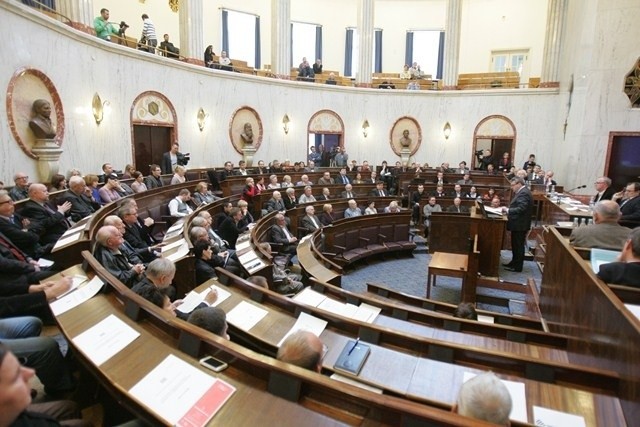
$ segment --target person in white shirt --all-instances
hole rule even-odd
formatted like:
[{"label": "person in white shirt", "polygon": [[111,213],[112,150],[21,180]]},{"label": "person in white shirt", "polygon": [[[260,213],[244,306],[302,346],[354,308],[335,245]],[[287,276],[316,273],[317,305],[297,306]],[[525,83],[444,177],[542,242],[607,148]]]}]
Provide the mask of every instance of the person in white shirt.
[{"label": "person in white shirt", "polygon": [[186,189],[181,189],[179,195],[170,201],[168,207],[169,207],[170,215],[173,217],[183,217],[187,216],[193,212],[192,208],[186,203],[191,199],[190,195],[190,191]]},{"label": "person in white shirt", "polygon": [[298,201],[299,204],[314,202],[316,201],[315,197],[312,194],[312,190],[311,186],[306,186],[304,189],[304,194],[301,195]]}]

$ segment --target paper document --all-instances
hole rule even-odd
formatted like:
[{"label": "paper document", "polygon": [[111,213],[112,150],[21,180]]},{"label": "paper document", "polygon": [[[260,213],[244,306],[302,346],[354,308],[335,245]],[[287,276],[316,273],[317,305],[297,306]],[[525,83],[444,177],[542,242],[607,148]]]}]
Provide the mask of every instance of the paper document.
[{"label": "paper document", "polygon": [[141,402],[171,425],[197,427],[206,425],[209,421],[234,393],[236,389],[231,385],[208,374],[173,355],[169,355],[157,366],[130,390],[130,394]]},{"label": "paper document", "polygon": [[315,291],[310,287],[306,287],[292,298],[295,301],[309,306],[316,307],[320,304],[326,299],[325,295]]},{"label": "paper document", "polygon": [[569,221],[558,221],[557,224],[560,227],[569,228],[574,226],[573,222]]},{"label": "paper document", "polygon": [[635,315],[635,317],[639,319],[640,321],[640,305],[626,304],[625,305],[625,306],[631,313]]},{"label": "paper document", "polygon": [[349,318],[352,318],[355,314],[358,308],[358,307],[352,304],[348,304],[337,301],[330,298],[326,298],[316,307],[318,308],[334,314]]},{"label": "paper document", "polygon": [[57,316],[78,306],[91,298],[97,294],[103,286],[104,284],[98,276],[95,276],[91,281],[82,283],[82,286],[78,285],[77,289],[62,296],[49,304],[53,314]]},{"label": "paper document", "polygon": [[490,213],[491,213],[498,215],[503,215],[502,208],[495,208],[488,206],[485,205],[485,210]]},{"label": "paper document", "polygon": [[476,319],[480,322],[485,323],[489,323],[493,324],[494,322],[494,318],[493,316],[481,315],[479,314],[477,315],[478,319]]},{"label": "paper document", "polygon": [[296,322],[292,327],[277,344],[278,348],[288,336],[300,330],[308,331],[319,337],[326,327],[327,321],[320,319],[303,312],[301,312]]},{"label": "paper document", "polygon": [[540,427],[586,427],[585,421],[582,416],[575,415],[536,406],[533,406],[534,421],[533,424]]},{"label": "paper document", "polygon": [[74,226],[65,231],[61,237],[63,238],[80,232],[83,231],[84,227],[84,224],[80,224],[75,226]]},{"label": "paper document", "polygon": [[213,285],[200,293],[192,291],[183,299],[183,303],[178,306],[177,310],[185,313],[189,313],[195,309],[201,302],[203,302],[206,296],[213,289],[217,290],[218,295],[218,299],[210,306],[215,307],[219,305],[231,295],[229,292],[215,285]]},{"label": "paper document", "polygon": [[246,265],[249,263],[254,263],[256,262],[252,260],[257,260],[258,256],[254,251],[249,251],[239,256],[238,258],[241,264]]},{"label": "paper document", "polygon": [[185,243],[185,240],[183,239],[176,240],[176,241],[161,247],[161,252],[163,252],[168,251],[181,245]]},{"label": "paper document", "polygon": [[253,327],[268,314],[268,311],[242,300],[238,305],[231,310],[227,315],[227,322],[243,330],[248,331]]},{"label": "paper document", "polygon": [[54,263],[53,261],[43,258],[41,258],[37,260],[39,268],[40,267],[44,267],[44,268],[52,266]]},{"label": "paper document", "polygon": [[178,230],[182,231],[182,230],[184,227],[184,221],[185,220],[181,219],[177,221],[169,228],[168,227],[167,234],[174,232],[175,232]]},{"label": "paper document", "polygon": [[368,323],[373,323],[373,322],[379,314],[381,312],[381,308],[370,305],[365,303],[361,303],[354,315],[352,317],[353,319]]},{"label": "paper document", "polygon": [[97,366],[101,365],[123,349],[137,338],[141,334],[113,314],[112,314],[84,332],[72,339],[75,345]]},{"label": "paper document", "polygon": [[77,232],[66,236],[64,236],[59,239],[54,246],[54,249],[56,249],[64,246],[70,243],[74,242],[78,240],[82,237],[83,233],[82,234],[82,229],[79,229],[75,231]]},{"label": "paper document", "polygon": [[617,260],[621,253],[620,251],[604,250],[605,249],[591,248],[591,263],[593,272],[597,274],[601,265],[617,261]]},{"label": "paper document", "polygon": [[170,255],[166,256],[167,259],[174,262],[186,256],[189,252],[189,246],[187,242],[183,240],[182,239],[182,244],[175,252]]},{"label": "paper document", "polygon": [[[512,399],[512,409],[510,415],[511,420],[527,423],[527,407],[525,389],[525,385],[524,383],[505,380],[500,380],[506,387]],[[469,372],[464,372],[463,379],[463,383],[471,379],[477,375]]]}]

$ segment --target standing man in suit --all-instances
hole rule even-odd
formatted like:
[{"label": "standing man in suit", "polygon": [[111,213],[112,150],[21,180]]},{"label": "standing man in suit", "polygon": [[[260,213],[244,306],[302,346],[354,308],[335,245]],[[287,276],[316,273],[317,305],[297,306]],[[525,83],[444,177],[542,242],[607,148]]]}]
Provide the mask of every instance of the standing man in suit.
[{"label": "standing man in suit", "polygon": [[69,181],[69,189],[64,196],[64,200],[72,204],[70,211],[71,218],[75,223],[86,217],[91,215],[100,208],[100,205],[92,200],[91,197],[86,194],[86,184],[83,178],[76,176],[72,176]]},{"label": "standing man in suit", "polygon": [[178,158],[179,144],[174,142],[171,146],[170,151],[163,154],[161,166],[162,172],[164,174],[172,174],[175,168],[178,164]]},{"label": "standing man in suit", "polygon": [[592,203],[597,203],[603,200],[611,200],[615,193],[614,189],[610,186],[612,182],[610,178],[606,177],[599,177],[595,182],[595,188],[597,192],[592,198]]},{"label": "standing man in suit", "polygon": [[620,206],[621,216],[620,221],[621,225],[627,226],[631,228],[634,228],[640,225],[640,182],[632,182],[627,184],[625,191],[617,193],[613,196],[612,200],[617,201]]},{"label": "standing man in suit", "polygon": [[66,217],[67,213],[71,210],[72,205],[68,200],[57,206],[57,210],[54,210],[47,204],[49,200],[49,195],[46,185],[35,183],[29,187],[29,195],[30,199],[24,205],[22,212],[23,216],[27,217],[32,223],[33,228],[37,230],[40,235],[40,244],[45,245],[51,243],[55,243],[69,227]]},{"label": "standing man in suit", "polygon": [[521,272],[523,268],[524,256],[524,249],[526,236],[530,229],[533,206],[533,197],[531,191],[526,187],[523,179],[519,177],[515,177],[510,181],[511,185],[511,189],[514,195],[509,207],[503,207],[502,211],[508,215],[507,230],[511,231],[512,259],[510,263],[504,265],[506,270],[510,271]]}]

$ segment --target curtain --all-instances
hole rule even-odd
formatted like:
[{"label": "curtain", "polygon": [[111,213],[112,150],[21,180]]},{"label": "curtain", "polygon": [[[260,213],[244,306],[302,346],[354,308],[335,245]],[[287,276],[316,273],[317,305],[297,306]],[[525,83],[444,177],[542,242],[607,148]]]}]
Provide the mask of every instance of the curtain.
[{"label": "curtain", "polygon": [[445,32],[443,31],[441,32],[440,33],[439,42],[439,46],[437,64],[437,68],[436,79],[440,80],[442,79],[443,71],[444,52],[445,40]]},{"label": "curtain", "polygon": [[260,17],[256,15],[255,20],[255,56],[254,69],[262,69],[261,58],[261,47],[260,24]]},{"label": "curtain", "polygon": [[229,58],[230,56],[231,58],[231,52],[230,54],[229,50],[228,17],[228,11],[223,9],[222,12],[222,50],[226,51]]},{"label": "curtain", "polygon": [[354,29],[347,28],[346,32],[345,53],[344,76],[351,76],[352,70],[352,62],[353,40],[353,35]]},{"label": "curtain", "polygon": [[316,25],[316,31],[315,50],[315,58],[318,59],[322,59],[322,26],[318,25],[317,27]]},{"label": "curtain", "polygon": [[406,36],[406,41],[405,60],[405,64],[411,66],[413,63],[413,32],[411,31],[407,31]]},{"label": "curtain", "polygon": [[294,67],[293,50],[293,40],[294,28],[294,24],[293,21],[290,25],[290,67],[292,68]]},{"label": "curtain", "polygon": [[374,44],[375,48],[374,63],[374,73],[382,73],[382,30],[374,30]]}]

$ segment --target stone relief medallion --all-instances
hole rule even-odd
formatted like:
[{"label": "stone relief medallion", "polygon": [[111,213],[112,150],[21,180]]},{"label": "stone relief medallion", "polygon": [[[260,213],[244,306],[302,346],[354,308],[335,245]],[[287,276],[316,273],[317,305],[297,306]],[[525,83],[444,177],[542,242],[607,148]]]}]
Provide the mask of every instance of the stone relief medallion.
[{"label": "stone relief medallion", "polygon": [[229,138],[235,150],[240,154],[244,153],[243,149],[245,145],[241,137],[247,123],[250,124],[253,132],[253,142],[250,146],[257,151],[262,143],[263,137],[263,127],[262,122],[257,112],[252,107],[244,106],[236,110],[233,114],[229,123]]},{"label": "stone relief medallion", "polygon": [[632,108],[640,108],[640,57],[634,65],[629,73],[625,77],[624,91],[630,101]]},{"label": "stone relief medallion", "polygon": [[52,108],[51,121],[56,130],[53,140],[58,147],[62,145],[65,129],[64,114],[61,99],[52,81],[40,70],[25,68],[21,68],[14,73],[7,88],[6,107],[8,125],[17,144],[26,155],[34,159],[38,158],[32,149],[36,143],[36,137],[29,127],[29,122],[34,116],[32,107],[35,100],[42,99],[49,102]]},{"label": "stone relief medallion", "polygon": [[418,150],[421,144],[422,138],[422,134],[420,126],[418,122],[414,117],[405,116],[396,120],[390,131],[390,138],[389,142],[392,149],[396,155],[400,156],[403,148],[408,148],[410,152],[410,156],[413,156]]}]

